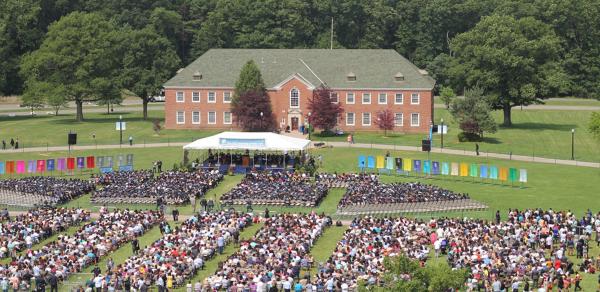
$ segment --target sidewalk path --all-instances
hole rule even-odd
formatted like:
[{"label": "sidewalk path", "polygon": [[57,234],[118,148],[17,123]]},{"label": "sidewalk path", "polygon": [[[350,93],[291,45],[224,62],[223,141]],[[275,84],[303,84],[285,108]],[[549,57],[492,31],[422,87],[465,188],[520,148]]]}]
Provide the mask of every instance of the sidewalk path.
[{"label": "sidewalk path", "polygon": [[[600,168],[600,163],[594,162],[568,160],[525,156],[486,152],[480,152],[480,157],[529,162],[533,162],[551,164],[576,166],[583,167]],[[311,143],[324,143],[325,146],[331,146],[341,148],[362,148],[386,150],[402,151],[421,152],[421,148],[414,146],[387,145],[385,144],[370,144],[358,143],[349,145],[347,142],[326,142],[314,141]],[[125,145],[107,145],[73,146],[70,150],[85,150],[131,148],[129,149],[146,148],[169,147],[177,146],[182,147],[190,142],[171,142],[169,143],[133,144],[133,146]],[[0,151],[0,155],[4,153],[22,153],[41,152],[68,151],[68,146],[54,146],[52,147],[38,147],[19,149],[12,149]],[[472,151],[467,151],[444,148],[432,148],[432,153],[438,153],[462,156],[468,156],[475,157],[476,153]]]},{"label": "sidewalk path", "polygon": [[[600,111],[600,106],[595,106],[583,105],[579,106],[575,105],[576,106],[568,105],[530,105],[528,106],[523,106],[522,110],[547,110],[570,111]],[[435,104],[434,107],[438,109],[444,109],[447,107],[443,104]],[[513,107],[513,111],[520,110],[520,107]]]}]

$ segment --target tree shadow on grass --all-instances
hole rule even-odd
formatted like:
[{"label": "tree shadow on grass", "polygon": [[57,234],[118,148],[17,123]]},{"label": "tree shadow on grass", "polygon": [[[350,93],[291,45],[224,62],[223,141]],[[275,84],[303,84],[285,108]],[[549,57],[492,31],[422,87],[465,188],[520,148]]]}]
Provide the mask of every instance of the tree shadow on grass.
[{"label": "tree shadow on grass", "polygon": [[494,137],[483,137],[483,138],[482,142],[488,144],[501,144],[502,142],[498,139]]},{"label": "tree shadow on grass", "polygon": [[500,128],[502,130],[507,129],[505,130],[514,129],[522,130],[539,131],[547,130],[562,131],[570,131],[578,126],[574,124],[557,124],[543,123],[527,122],[525,123],[516,123],[509,127],[501,125]]}]

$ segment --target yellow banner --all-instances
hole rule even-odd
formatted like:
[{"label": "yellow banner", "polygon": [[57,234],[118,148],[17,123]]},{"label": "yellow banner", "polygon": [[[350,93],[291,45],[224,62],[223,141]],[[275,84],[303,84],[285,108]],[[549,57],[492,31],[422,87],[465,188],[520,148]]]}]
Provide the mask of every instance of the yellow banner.
[{"label": "yellow banner", "polygon": [[466,163],[461,163],[460,166],[460,176],[463,177],[468,176],[469,169],[469,165]]},{"label": "yellow banner", "polygon": [[385,168],[384,164],[385,158],[384,156],[377,156],[376,159],[376,167],[377,169],[381,169]]},{"label": "yellow banner", "polygon": [[407,172],[413,171],[412,170],[412,159],[410,159],[406,158],[408,159],[403,159],[403,170]]},{"label": "yellow banner", "polygon": [[508,177],[508,168],[504,167],[500,167],[499,172],[499,179],[502,181],[507,181]]}]

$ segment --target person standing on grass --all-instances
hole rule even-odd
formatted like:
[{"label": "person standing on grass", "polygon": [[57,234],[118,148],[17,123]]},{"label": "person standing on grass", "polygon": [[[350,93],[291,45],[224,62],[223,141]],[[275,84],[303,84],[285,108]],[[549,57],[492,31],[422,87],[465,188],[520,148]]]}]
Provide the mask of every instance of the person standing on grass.
[{"label": "person standing on grass", "polygon": [[224,244],[224,238],[220,233],[219,236],[217,239],[217,245],[219,254],[223,254]]},{"label": "person standing on grass", "polygon": [[11,138],[10,142],[11,148],[14,148],[15,142],[13,138]]},{"label": "person standing on grass", "polygon": [[131,147],[133,144],[133,137],[131,136],[129,136],[129,143]]},{"label": "person standing on grass", "polygon": [[479,150],[479,146],[477,142],[475,145],[476,155],[479,156],[480,155]]},{"label": "person standing on grass", "polygon": [[5,150],[6,150],[6,141],[4,140],[2,140],[2,149]]}]

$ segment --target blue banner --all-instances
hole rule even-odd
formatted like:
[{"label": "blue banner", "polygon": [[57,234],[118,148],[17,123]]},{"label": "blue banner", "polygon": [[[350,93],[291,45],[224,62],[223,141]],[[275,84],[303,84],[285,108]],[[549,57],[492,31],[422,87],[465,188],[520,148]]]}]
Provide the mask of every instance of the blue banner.
[{"label": "blue banner", "polygon": [[421,160],[413,160],[413,169],[416,173],[420,173],[421,171]]},{"label": "blue banner", "polygon": [[47,159],[46,163],[46,167],[47,171],[54,171],[55,169],[55,159]]},{"label": "blue banner", "polygon": [[447,162],[442,162],[442,175],[450,175],[450,164]]},{"label": "blue banner", "polygon": [[367,167],[370,168],[375,168],[375,157],[373,156],[368,156],[367,159]]},{"label": "blue banner", "polygon": [[5,174],[5,164],[4,162],[0,162],[0,174]]},{"label": "blue banner", "polygon": [[358,161],[358,167],[361,168],[365,168],[366,166],[366,160],[365,156],[361,156],[363,155],[359,156]]},{"label": "blue banner", "polygon": [[424,162],[423,160],[423,172],[426,174],[431,174],[430,160],[429,162],[429,160],[425,160]]},{"label": "blue banner", "polygon": [[484,179],[488,177],[488,169],[487,165],[480,165],[480,178],[484,178]]},{"label": "blue banner", "polygon": [[439,175],[440,173],[440,165],[438,161],[433,161],[432,164],[432,171],[433,175]]}]

